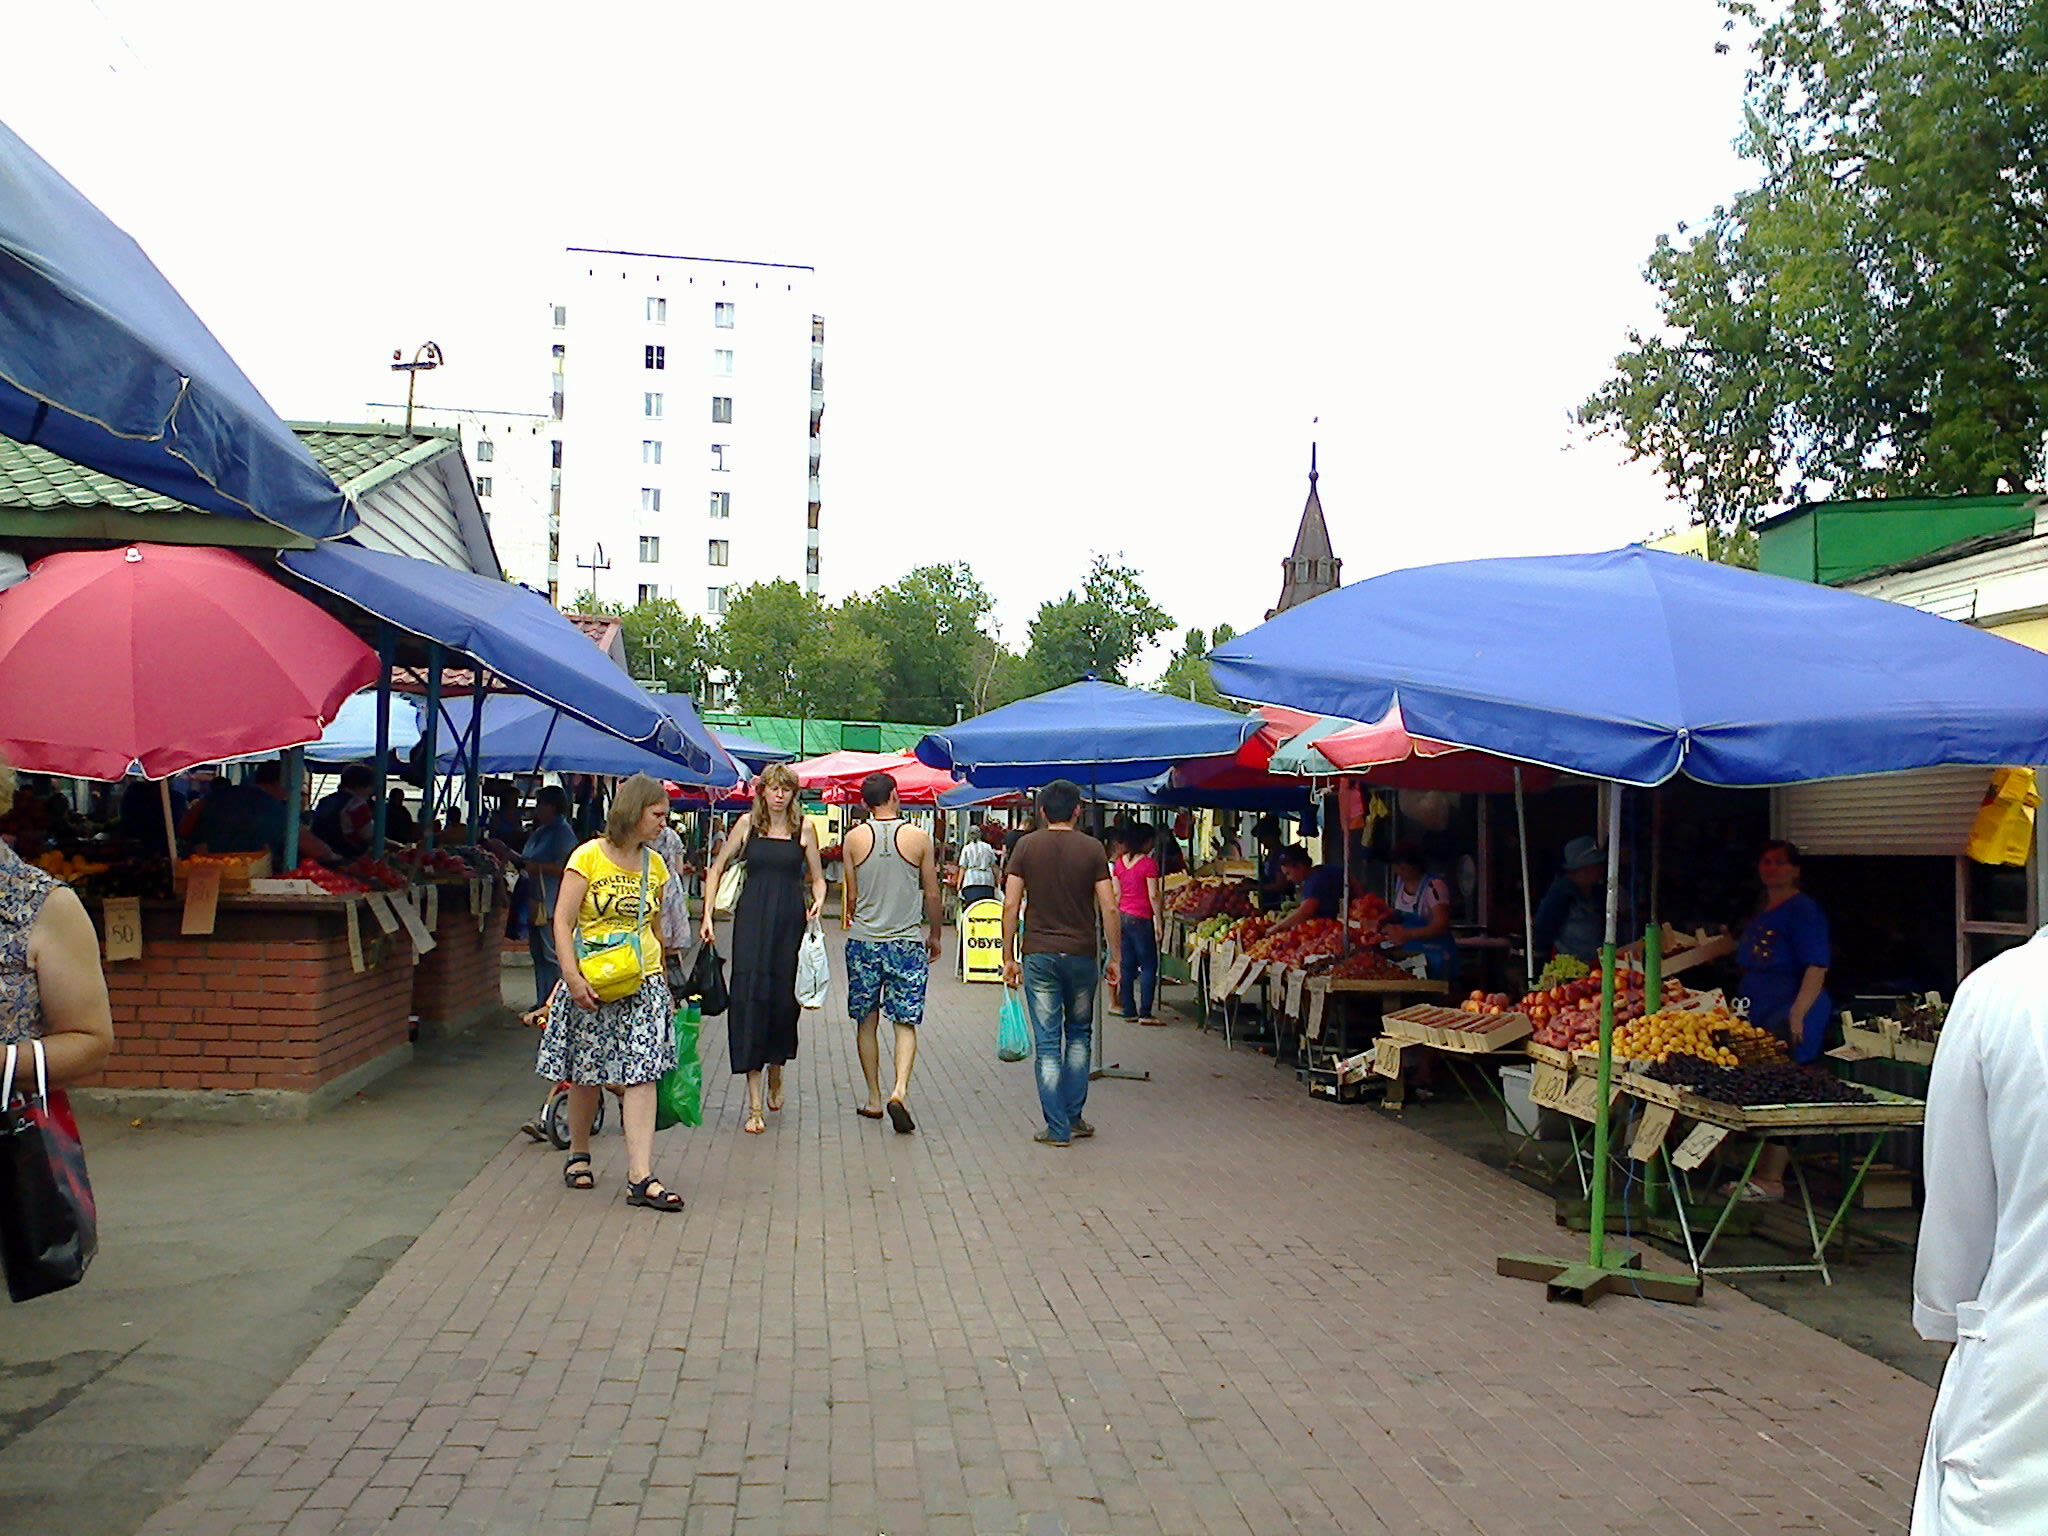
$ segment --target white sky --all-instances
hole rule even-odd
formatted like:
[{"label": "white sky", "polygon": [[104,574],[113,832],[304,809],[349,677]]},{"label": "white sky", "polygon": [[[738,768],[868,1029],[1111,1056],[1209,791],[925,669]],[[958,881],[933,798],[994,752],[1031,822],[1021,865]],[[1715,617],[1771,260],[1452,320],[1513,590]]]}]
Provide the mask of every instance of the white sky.
[{"label": "white sky", "polygon": [[818,267],[828,325],[824,541],[829,594],[867,588],[928,560],[967,559],[998,597],[1004,638],[1019,644],[1036,603],[1078,581],[1091,551],[1122,552],[1180,625],[1255,624],[1275,597],[1303,498],[1311,418],[1321,416],[1323,502],[1347,579],[1446,558],[1606,547],[1670,527],[1681,510],[1607,442],[1576,445],[1566,417],[1652,306],[1639,269],[1657,233],[1703,215],[1747,181],[1729,143],[1740,127],[1741,44],[1725,55],[1715,0],[1578,0],[1572,5],[1163,4],[479,5],[369,0],[341,9],[268,0],[49,0],[10,17],[6,121],[141,243],[284,416],[351,420],[392,391],[389,352],[435,338],[453,359],[422,395],[442,404],[542,409],[547,258],[567,243],[801,263]]}]

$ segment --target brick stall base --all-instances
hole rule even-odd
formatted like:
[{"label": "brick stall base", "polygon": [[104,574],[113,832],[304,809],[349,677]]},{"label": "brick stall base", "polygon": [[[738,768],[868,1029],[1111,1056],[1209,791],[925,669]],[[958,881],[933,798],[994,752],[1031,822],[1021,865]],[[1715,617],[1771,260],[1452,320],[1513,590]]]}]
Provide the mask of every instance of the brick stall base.
[{"label": "brick stall base", "polygon": [[[418,1017],[423,1034],[456,1034],[473,1028],[503,1011],[500,980],[506,912],[502,887],[495,880],[471,885],[458,884],[437,886],[437,919],[433,929],[436,946],[422,956],[413,974],[410,1011]],[[480,928],[474,901],[485,908]]]},{"label": "brick stall base", "polygon": [[222,898],[212,935],[181,935],[181,903],[146,903],[143,914],[143,957],[106,965],[117,1045],[105,1069],[78,1089],[80,1099],[127,1111],[224,1118],[290,1117],[410,1059],[408,1028],[415,972],[406,935],[386,936],[355,901],[367,970],[353,969],[346,923],[349,898]]}]

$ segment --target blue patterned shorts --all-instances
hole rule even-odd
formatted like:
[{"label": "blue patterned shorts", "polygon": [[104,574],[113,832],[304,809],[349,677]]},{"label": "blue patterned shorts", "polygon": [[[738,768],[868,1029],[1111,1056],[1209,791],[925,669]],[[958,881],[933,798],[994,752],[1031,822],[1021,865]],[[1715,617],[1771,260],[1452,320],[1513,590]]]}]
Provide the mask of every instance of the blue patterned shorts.
[{"label": "blue patterned shorts", "polygon": [[857,1022],[879,1010],[891,1023],[915,1026],[921,1022],[924,1010],[930,965],[923,941],[880,941],[848,940],[845,951],[849,1016]]}]

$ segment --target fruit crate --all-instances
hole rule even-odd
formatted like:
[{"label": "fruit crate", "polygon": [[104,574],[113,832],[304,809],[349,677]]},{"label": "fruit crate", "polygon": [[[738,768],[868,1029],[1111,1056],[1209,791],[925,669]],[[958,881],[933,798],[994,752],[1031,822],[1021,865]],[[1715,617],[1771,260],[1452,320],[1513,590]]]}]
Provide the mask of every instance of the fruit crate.
[{"label": "fruit crate", "polygon": [[1323,976],[1312,978],[1307,984],[1311,989],[1326,992],[1395,995],[1445,995],[1448,991],[1448,982],[1423,978],[1375,980],[1342,978]]},{"label": "fruit crate", "polygon": [[1919,1125],[1924,1119],[1925,1101],[1879,1089],[1863,1087],[1874,1102],[1858,1104],[1801,1104],[1738,1106],[1704,1098],[1688,1089],[1658,1081],[1630,1070],[1620,1075],[1621,1084],[1635,1097],[1672,1108],[1691,1119],[1733,1130],[1786,1130]]},{"label": "fruit crate", "polygon": [[1477,1054],[1497,1051],[1526,1039],[1533,1031],[1533,1021],[1520,1013],[1478,1014],[1422,1003],[1384,1015],[1382,1023],[1385,1032],[1449,1051]]},{"label": "fruit crate", "polygon": [[187,889],[193,871],[202,867],[220,870],[220,891],[225,894],[247,894],[252,880],[268,878],[272,872],[272,862],[268,849],[256,852],[197,855],[179,861],[173,868],[173,891],[181,894]]}]

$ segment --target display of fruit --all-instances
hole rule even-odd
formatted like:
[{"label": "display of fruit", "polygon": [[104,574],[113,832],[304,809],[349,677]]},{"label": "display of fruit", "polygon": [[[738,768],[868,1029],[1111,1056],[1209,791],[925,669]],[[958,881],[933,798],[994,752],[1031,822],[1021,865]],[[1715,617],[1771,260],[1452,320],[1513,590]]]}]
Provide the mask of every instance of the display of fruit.
[{"label": "display of fruit", "polygon": [[1410,981],[1414,979],[1409,972],[1390,962],[1374,950],[1358,950],[1340,960],[1326,972],[1332,978],[1344,980]]},{"label": "display of fruit", "polygon": [[1588,975],[1591,968],[1585,961],[1570,955],[1556,955],[1545,967],[1538,979],[1538,991],[1548,990],[1564,983],[1581,979]]},{"label": "display of fruit", "polygon": [[405,876],[391,863],[366,856],[343,865],[343,872],[359,881],[368,889],[385,890],[403,889],[408,883]]},{"label": "display of fruit", "polygon": [[1347,908],[1347,920],[1354,928],[1369,932],[1377,932],[1395,915],[1385,900],[1374,894],[1365,894],[1351,898]]},{"label": "display of fruit", "polygon": [[363,882],[339,870],[331,869],[307,858],[288,873],[287,878],[312,882],[330,895],[363,894],[371,888]]},{"label": "display of fruit", "polygon": [[1930,1043],[1937,1042],[1946,1017],[1947,1005],[1937,1001],[1924,1000],[1901,1006],[1898,1012],[1903,1038]]},{"label": "display of fruit", "polygon": [[1644,1074],[1654,1080],[1684,1087],[1703,1098],[1740,1107],[1810,1104],[1854,1104],[1874,1102],[1868,1092],[1815,1067],[1791,1065],[1721,1066],[1690,1056],[1673,1056],[1669,1061],[1649,1066]]},{"label": "display of fruit", "polygon": [[1167,901],[1168,911],[1187,919],[1204,920],[1220,915],[1242,917],[1251,915],[1254,910],[1251,894],[1241,883],[1213,880],[1195,880],[1181,887]]},{"label": "display of fruit", "polygon": [[1732,1067],[1740,1063],[1735,1053],[1718,1042],[1717,1032],[1735,1023],[1723,1009],[1700,1011],[1664,1009],[1617,1027],[1612,1041],[1615,1058],[1644,1062],[1663,1062],[1675,1055],[1690,1055],[1719,1066]]},{"label": "display of fruit", "polygon": [[446,849],[436,849],[430,852],[417,848],[396,853],[391,862],[397,868],[411,872],[416,878],[426,880],[468,880],[474,872],[471,863],[456,852]]},{"label": "display of fruit", "polygon": [[1280,933],[1267,935],[1248,946],[1246,953],[1254,958],[1298,966],[1311,959],[1340,954],[1344,941],[1342,926],[1335,919],[1309,918]]},{"label": "display of fruit", "polygon": [[1265,937],[1277,919],[1276,915],[1262,914],[1244,918],[1234,923],[1228,933],[1229,940],[1241,949],[1246,949]]},{"label": "display of fruit", "polygon": [[107,863],[90,860],[82,856],[56,851],[44,852],[34,861],[36,867],[69,884],[108,872],[111,866]]},{"label": "display of fruit", "polygon": [[1228,915],[1219,915],[1202,920],[1191,932],[1191,937],[1196,943],[1207,944],[1223,939],[1234,925],[1238,919]]},{"label": "display of fruit", "polygon": [[1509,994],[1474,991],[1459,1004],[1459,1011],[1472,1014],[1500,1015],[1514,1010]]}]

